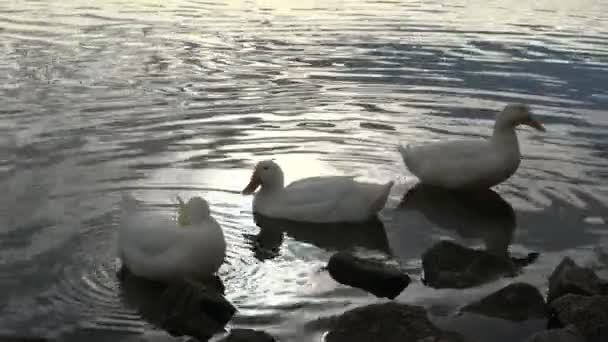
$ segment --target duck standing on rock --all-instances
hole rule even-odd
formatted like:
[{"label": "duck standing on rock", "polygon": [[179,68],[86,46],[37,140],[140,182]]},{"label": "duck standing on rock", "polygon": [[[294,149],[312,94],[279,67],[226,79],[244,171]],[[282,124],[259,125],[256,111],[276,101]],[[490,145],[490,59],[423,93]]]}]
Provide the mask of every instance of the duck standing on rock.
[{"label": "duck standing on rock", "polygon": [[291,183],[285,187],[283,173],[279,165],[271,160],[265,160],[256,164],[249,183],[241,193],[246,194],[252,194],[258,187],[262,187],[255,195],[253,202],[253,213],[272,218],[278,218],[301,222],[318,223],[346,223],[365,222],[371,220],[384,207],[394,181],[383,184],[375,184],[355,181],[353,177],[347,176],[327,176],[304,178]]},{"label": "duck standing on rock", "polygon": [[515,129],[518,125],[526,125],[545,132],[544,126],[532,116],[530,108],[524,104],[509,104],[497,115],[492,136],[485,140],[481,139],[456,140],[431,143],[417,146],[399,146],[399,151],[407,168],[425,184],[455,190],[465,190],[486,189],[505,181],[515,173],[519,166],[521,159],[519,144]]}]

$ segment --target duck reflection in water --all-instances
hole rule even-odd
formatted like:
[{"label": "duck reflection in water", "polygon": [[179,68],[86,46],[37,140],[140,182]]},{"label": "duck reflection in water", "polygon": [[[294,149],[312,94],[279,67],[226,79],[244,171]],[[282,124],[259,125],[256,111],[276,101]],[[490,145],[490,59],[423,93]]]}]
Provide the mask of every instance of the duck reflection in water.
[{"label": "duck reflection in water", "polygon": [[466,240],[482,240],[487,252],[502,257],[509,257],[508,248],[513,239],[516,223],[516,216],[512,206],[497,193],[490,189],[472,192],[466,192],[443,189],[419,183],[405,194],[400,205],[401,208],[419,212],[434,226],[454,233]]},{"label": "duck reflection in water", "polygon": [[258,235],[244,235],[251,242],[255,257],[260,260],[271,259],[279,255],[280,248],[286,235],[296,240],[307,243],[328,251],[334,251],[351,250],[357,248],[362,248],[380,252],[390,255],[389,245],[383,224],[377,217],[367,222],[355,223],[306,223],[282,219],[271,218],[254,213],[254,220],[260,229]]}]

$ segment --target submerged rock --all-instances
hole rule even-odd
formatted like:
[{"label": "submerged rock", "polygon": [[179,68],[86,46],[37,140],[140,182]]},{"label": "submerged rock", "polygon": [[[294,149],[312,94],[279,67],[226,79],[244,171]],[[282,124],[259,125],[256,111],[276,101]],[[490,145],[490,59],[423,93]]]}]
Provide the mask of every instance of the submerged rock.
[{"label": "submerged rock", "polygon": [[236,312],[236,308],[220,293],[212,287],[189,281],[184,281],[169,285],[159,299],[160,309],[163,314],[162,321],[163,327],[173,334],[178,336],[185,335],[192,336],[201,339],[207,339],[216,332],[222,330],[225,325]]},{"label": "submerged rock", "polygon": [[549,289],[546,302],[550,303],[554,300],[566,294],[574,294],[590,296],[602,294],[606,292],[606,283],[601,280],[592,269],[579,266],[569,257],[565,257],[549,277]]},{"label": "submerged rock", "polygon": [[564,328],[547,330],[538,332],[529,337],[525,342],[586,342],[585,338],[582,336],[574,326],[569,326]]},{"label": "submerged rock", "polygon": [[573,294],[567,294],[556,299],[549,304],[556,318],[562,326],[574,325],[581,334],[589,341],[595,342],[608,341],[608,296],[589,296]]},{"label": "submerged rock", "polygon": [[444,240],[437,243],[422,254],[422,261],[424,272],[424,283],[434,288],[466,288],[476,286],[493,280],[502,276],[514,276],[520,268],[526,266],[535,260],[538,254],[532,253],[526,258],[518,259],[498,256],[490,253],[461,246],[451,241]]},{"label": "submerged rock", "polygon": [[415,341],[420,342],[463,342],[464,338],[456,333],[442,331],[430,322],[423,307],[390,302],[381,304],[374,304],[354,309],[334,318],[330,324],[330,329],[324,340],[328,342],[368,342],[372,341],[393,342]]},{"label": "submerged rock", "polygon": [[489,295],[478,301],[465,306],[462,311],[474,312],[488,316],[514,321],[521,321],[533,318],[541,318],[546,317],[547,309],[544,299],[536,287],[526,283],[513,283]]},{"label": "submerged rock", "polygon": [[267,333],[263,331],[251,329],[233,329],[227,337],[223,338],[220,342],[274,342],[276,341],[272,336]]},{"label": "submerged rock", "polygon": [[121,295],[127,305],[134,308],[145,319],[151,323],[165,330],[173,336],[192,336],[204,342],[215,334],[224,331],[224,327],[236,311],[234,307],[223,295],[223,284],[219,278],[211,279],[204,282],[182,281],[169,284],[151,281],[135,276],[124,267],[119,274],[121,282]]},{"label": "submerged rock", "polygon": [[331,256],[327,266],[330,275],[337,281],[343,284],[363,289],[377,296],[392,299],[401,293],[410,283],[410,277],[399,268],[397,264],[391,264],[391,260],[387,258],[370,257],[354,254],[350,252],[339,252]]}]

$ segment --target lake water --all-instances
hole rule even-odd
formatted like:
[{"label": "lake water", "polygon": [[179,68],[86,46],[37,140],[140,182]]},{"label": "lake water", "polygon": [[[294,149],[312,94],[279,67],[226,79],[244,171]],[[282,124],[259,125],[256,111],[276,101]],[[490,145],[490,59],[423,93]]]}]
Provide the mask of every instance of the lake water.
[{"label": "lake water", "polygon": [[[335,283],[322,268],[334,250],[359,244],[357,234],[319,231],[305,234],[265,234],[252,221],[250,196],[240,196],[256,161],[274,157],[285,170],[287,181],[314,175],[346,174],[381,182],[391,179],[397,181],[381,217],[385,229],[359,241],[386,240],[391,253],[408,269],[414,281],[395,301],[424,305],[439,325],[460,331],[475,341],[516,341],[543,327],[543,322],[510,323],[481,317],[453,316],[459,307],[514,280],[527,281],[546,291],[546,277],[565,254],[607,275],[608,245],[608,1],[543,0],[315,1],[209,1],[165,0],[111,1],[7,0],[0,2],[0,121],[2,214],[0,224],[0,335],[63,337],[83,334],[122,341],[169,338],[124,303],[115,273],[120,264],[116,254],[117,210],[121,191],[129,191],[148,206],[172,216],[176,197],[205,196],[224,231],[228,242],[227,260],[220,270],[227,297],[239,310],[228,326],[265,329],[283,341],[321,340],[323,331],[310,322],[364,304],[383,301],[363,292]],[[396,144],[490,134],[494,116],[507,102],[527,102],[548,130],[544,133],[519,129],[523,163],[513,178],[495,188],[501,199],[496,205],[515,210],[515,220],[487,213],[482,207],[443,197],[400,205],[404,193],[416,183],[396,152]],[[469,290],[436,290],[422,286],[420,254],[440,238],[451,238],[470,247],[507,249],[514,254],[541,252],[539,259],[514,279],[506,278]]]}]

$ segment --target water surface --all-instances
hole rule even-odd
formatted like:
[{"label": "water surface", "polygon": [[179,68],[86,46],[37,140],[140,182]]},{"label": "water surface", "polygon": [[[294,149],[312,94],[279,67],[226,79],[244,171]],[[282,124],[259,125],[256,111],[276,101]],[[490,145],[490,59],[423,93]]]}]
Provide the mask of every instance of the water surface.
[{"label": "water surface", "polygon": [[[324,332],[310,322],[359,305],[380,301],[371,295],[334,283],[322,268],[334,250],[372,242],[375,249],[386,245],[411,273],[415,281],[395,300],[426,306],[440,325],[461,331],[474,340],[515,341],[542,327],[544,322],[510,323],[479,317],[451,316],[460,306],[514,280],[505,278],[471,290],[433,290],[420,284],[420,254],[440,238],[451,238],[470,246],[520,253],[541,252],[540,258],[516,279],[534,283],[544,292],[547,275],[565,254],[606,274],[608,202],[608,4],[602,0],[521,2],[513,0],[349,1],[189,1],[185,0],[79,1],[40,0],[0,2],[0,74],[3,78],[0,101],[2,218],[0,224],[0,334],[56,337],[77,336],[122,339],[155,337],[163,334],[123,301],[115,273],[120,264],[116,256],[117,207],[121,191],[128,191],[154,209],[172,216],[175,209],[174,195],[206,197],[228,240],[228,257],[220,272],[229,298],[240,310],[228,327],[264,328],[282,341],[318,341]],[[529,103],[548,131],[544,134],[521,128],[519,134],[524,160],[516,175],[496,188],[497,214],[484,215],[472,199],[468,206],[456,201],[422,200],[421,206],[400,204],[403,194],[416,183],[397,155],[396,144],[490,134],[495,112],[512,101]],[[394,179],[397,183],[381,216],[384,227],[366,235],[335,232],[269,233],[256,226],[251,216],[251,197],[239,195],[256,161],[273,157],[283,166],[288,181],[315,175],[346,174],[381,182]]]}]

